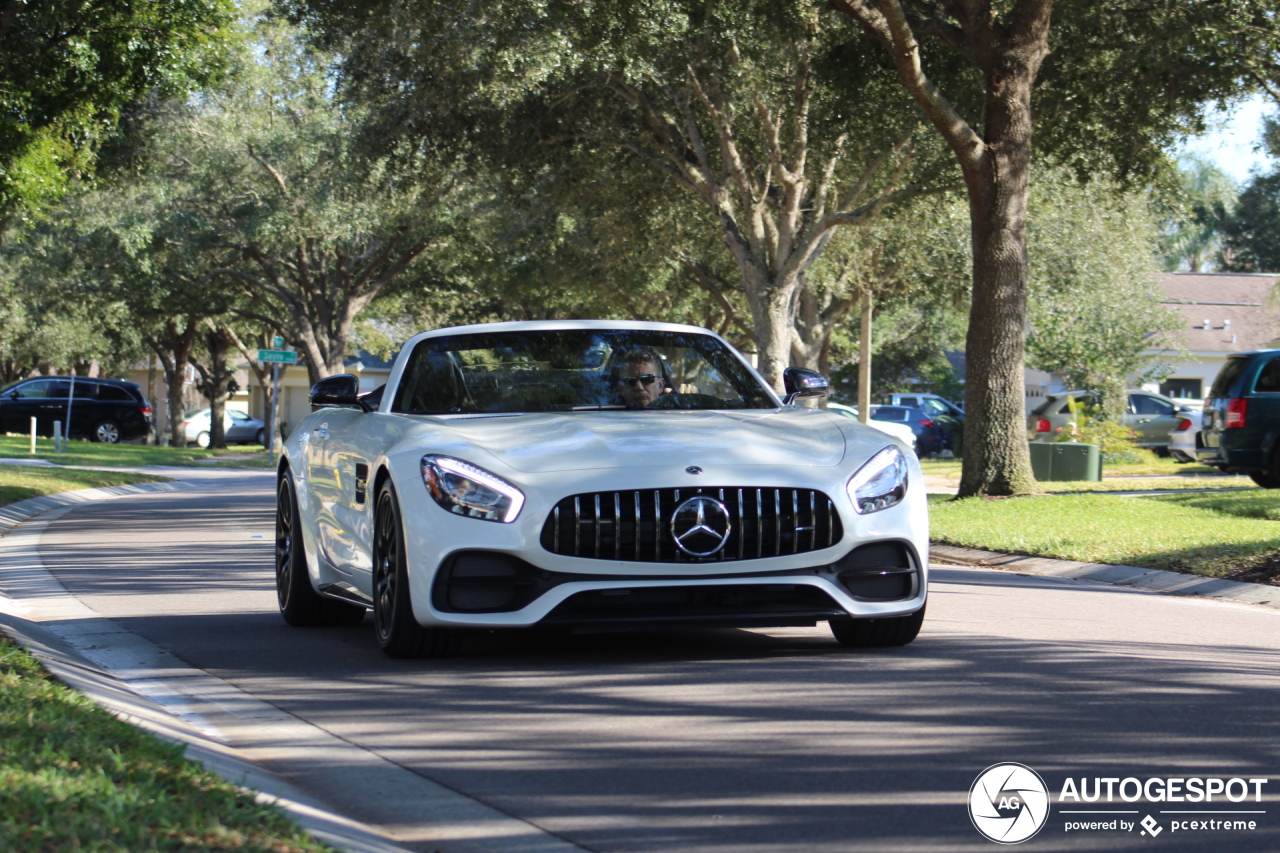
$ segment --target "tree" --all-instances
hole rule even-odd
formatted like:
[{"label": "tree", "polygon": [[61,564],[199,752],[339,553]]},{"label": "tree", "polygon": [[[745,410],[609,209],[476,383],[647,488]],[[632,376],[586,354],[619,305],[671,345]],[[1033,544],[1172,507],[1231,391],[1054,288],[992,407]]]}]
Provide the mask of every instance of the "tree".
[{"label": "tree", "polygon": [[1144,353],[1159,339],[1169,350],[1181,349],[1175,334],[1183,325],[1178,313],[1161,304],[1155,277],[1156,216],[1147,193],[1124,190],[1101,176],[1081,186],[1063,169],[1041,168],[1031,189],[1028,224],[1030,300],[1029,364],[1038,369],[1062,374],[1071,387],[1100,391],[1103,415],[1113,418],[1125,412],[1125,384],[1135,378],[1143,381],[1167,375],[1174,365],[1152,362]]},{"label": "tree", "polygon": [[1280,170],[1252,177],[1240,193],[1235,211],[1225,223],[1226,245],[1231,255],[1230,263],[1224,265],[1226,269],[1243,272],[1280,272]]},{"label": "tree", "polygon": [[1052,0],[1019,0],[995,5],[988,0],[829,0],[830,7],[851,19],[886,52],[900,81],[951,149],[962,171],[969,199],[973,253],[973,290],[967,347],[965,460],[959,494],[1020,494],[1034,489],[1023,423],[1023,371],[1027,289],[1026,214],[1032,162],[1032,99],[1038,83],[1039,144],[1086,170],[1107,167],[1125,174],[1141,173],[1160,160],[1159,147],[1173,133],[1201,123],[1204,102],[1232,97],[1248,84],[1248,61],[1273,46],[1278,20],[1271,2],[1205,4],[1186,0],[1123,0],[1060,2]]},{"label": "tree", "polygon": [[234,311],[267,327],[279,327],[303,355],[312,382],[342,370],[356,319],[373,301],[407,278],[402,274],[428,250],[447,242],[449,225],[464,212],[456,206],[457,188],[447,162],[431,173],[421,169],[409,176],[393,174],[386,160],[360,161],[350,149],[360,113],[339,108],[332,98],[329,57],[304,46],[292,30],[273,21],[258,20],[253,27],[258,53],[243,62],[227,87],[211,93],[165,128],[164,145],[157,152],[157,176],[187,188],[179,204],[202,221],[208,247],[218,252],[219,262],[207,272],[210,279],[243,295]]},{"label": "tree", "polygon": [[1230,268],[1234,262],[1232,248],[1225,238],[1226,231],[1235,211],[1240,190],[1232,179],[1205,158],[1185,155],[1178,164],[1178,181],[1174,199],[1159,244],[1159,252],[1165,270],[1176,270],[1184,267],[1191,272]]},{"label": "tree", "polygon": [[[839,42],[819,26],[819,11],[806,0],[690,4],[668,1],[641,7],[615,0],[548,4],[510,0],[479,5],[381,3],[376,9],[344,10],[324,2],[295,4],[322,32],[348,37],[342,83],[351,101],[371,105],[368,141],[378,151],[415,150],[461,139],[471,154],[497,168],[537,178],[545,171],[605,174],[609,181],[641,164],[696,202],[695,208],[713,227],[736,269],[736,289],[744,295],[762,375],[777,386],[792,357],[793,330],[807,271],[839,227],[870,221],[891,204],[938,186],[933,151],[914,137],[920,119],[914,111],[884,108],[906,102],[895,89],[832,79],[830,55]],[[684,267],[713,296],[725,289],[697,262]],[[600,185],[579,180],[578,190],[595,196]],[[822,322],[840,320],[839,310]]]},{"label": "tree", "polygon": [[75,177],[84,177],[93,170],[95,151],[112,132],[123,108],[155,90],[176,97],[215,78],[223,68],[221,58],[234,8],[231,0],[130,0],[126,2],[84,2],[80,0],[5,0],[0,5],[0,231],[19,210],[45,207],[68,189]]}]

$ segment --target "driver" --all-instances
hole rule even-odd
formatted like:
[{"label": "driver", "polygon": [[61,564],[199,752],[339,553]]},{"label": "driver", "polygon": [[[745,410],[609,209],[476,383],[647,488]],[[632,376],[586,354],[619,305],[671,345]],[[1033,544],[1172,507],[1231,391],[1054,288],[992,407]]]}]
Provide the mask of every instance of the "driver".
[{"label": "driver", "polygon": [[627,352],[618,358],[615,368],[615,389],[627,406],[646,407],[663,394],[670,394],[673,389],[668,385],[660,356],[652,350],[640,349]]}]

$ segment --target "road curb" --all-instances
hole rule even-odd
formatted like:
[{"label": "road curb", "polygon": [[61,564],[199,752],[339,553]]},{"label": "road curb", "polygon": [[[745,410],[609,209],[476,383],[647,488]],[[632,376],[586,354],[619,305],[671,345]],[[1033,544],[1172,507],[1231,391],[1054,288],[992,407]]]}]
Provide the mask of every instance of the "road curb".
[{"label": "road curb", "polygon": [[140,695],[128,684],[85,658],[61,638],[39,625],[0,609],[0,632],[21,645],[60,681],[133,726],[146,730],[165,740],[177,742],[185,747],[185,757],[253,795],[260,802],[274,805],[315,839],[351,853],[408,853],[408,849],[386,839],[367,827],[338,815],[279,777],[262,769],[238,754],[236,750],[197,730],[162,706]]},{"label": "road curb", "polygon": [[[23,603],[0,592],[0,631],[33,655],[57,678],[128,723],[185,746],[185,757],[255,796],[259,801],[273,804],[316,839],[350,853],[407,853],[409,849],[397,844],[364,825],[337,814],[316,799],[240,755],[238,750],[214,739],[162,705],[138,693],[129,682],[94,663],[58,635],[26,617]],[[0,538],[19,525],[50,511],[81,504],[107,501],[141,494],[176,491],[196,487],[195,483],[179,481],[88,488],[33,498],[0,507]]]},{"label": "road curb", "polygon": [[78,504],[111,500],[122,497],[148,493],[173,491],[194,487],[192,483],[180,481],[95,487],[30,498],[0,507],[0,537],[19,524],[52,509]]},{"label": "road curb", "polygon": [[[201,483],[181,482],[79,490],[13,504],[0,529],[0,577],[9,588],[0,588],[0,629],[36,656],[62,681],[128,722],[186,746],[186,757],[279,809],[311,835],[337,849],[361,853],[409,853],[413,849],[478,853],[573,853],[584,849],[538,827],[436,782],[247,694],[204,670],[192,669],[175,656],[97,613],[72,596],[44,566],[34,548],[47,525],[78,504],[147,493],[199,487]],[[308,762],[328,762],[347,768],[344,784],[387,784],[385,800],[413,802],[420,825],[408,848],[372,824],[348,818],[324,801],[332,798],[306,792],[278,769],[301,756]]]},{"label": "road curb", "polygon": [[1280,610],[1280,587],[1131,566],[1081,562],[1003,553],[943,544],[931,544],[930,559],[960,564],[1011,571],[1022,574],[1083,580],[1129,587],[1167,594],[1195,596],[1257,605]]}]

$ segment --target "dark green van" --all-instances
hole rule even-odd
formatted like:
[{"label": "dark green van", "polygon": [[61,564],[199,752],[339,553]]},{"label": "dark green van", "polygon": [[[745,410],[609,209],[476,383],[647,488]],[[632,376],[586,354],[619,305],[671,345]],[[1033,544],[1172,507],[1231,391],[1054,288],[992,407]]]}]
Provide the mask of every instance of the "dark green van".
[{"label": "dark green van", "polygon": [[1268,488],[1280,488],[1280,349],[1267,349],[1231,355],[1216,378],[1205,404],[1202,426],[1203,448],[1198,450],[1200,461],[1226,472],[1248,474],[1258,485]]}]

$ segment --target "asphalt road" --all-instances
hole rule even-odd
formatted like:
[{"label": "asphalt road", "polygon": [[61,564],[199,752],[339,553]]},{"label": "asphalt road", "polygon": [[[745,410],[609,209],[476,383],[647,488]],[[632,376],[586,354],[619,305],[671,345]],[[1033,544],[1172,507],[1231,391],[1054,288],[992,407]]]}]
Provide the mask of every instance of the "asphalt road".
[{"label": "asphalt road", "polygon": [[[433,833],[402,780],[410,778],[514,819],[543,839],[520,849],[583,849],[595,851],[989,851],[997,847],[976,832],[966,807],[970,787],[984,767],[1018,761],[1040,772],[1055,799],[1066,778],[1268,777],[1262,803],[1215,801],[1212,809],[1262,814],[1174,816],[1161,811],[1205,809],[1206,804],[1115,803],[1130,823],[1150,814],[1163,826],[1158,837],[1111,830],[1067,832],[1068,810],[1108,806],[1059,804],[1026,850],[1280,850],[1280,611],[975,569],[935,567],[924,631],[904,649],[858,652],[836,646],[827,629],[695,631],[559,638],[522,633],[469,636],[456,658],[418,661],[390,661],[377,649],[370,620],[347,629],[293,629],[277,616],[272,579],[272,475],[252,472],[212,479],[200,488],[78,507],[51,521],[39,539],[39,556],[61,583],[91,609],[212,675],[380,759],[345,768],[341,752],[263,754],[265,763],[350,814],[421,850],[497,850],[501,839]],[[1253,831],[1173,831],[1168,821],[1188,818],[1252,818]]]}]

